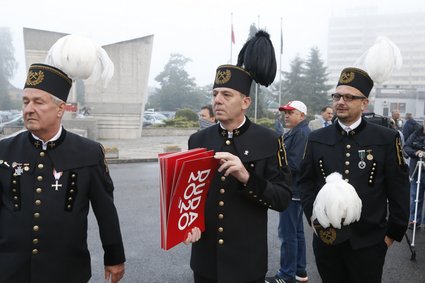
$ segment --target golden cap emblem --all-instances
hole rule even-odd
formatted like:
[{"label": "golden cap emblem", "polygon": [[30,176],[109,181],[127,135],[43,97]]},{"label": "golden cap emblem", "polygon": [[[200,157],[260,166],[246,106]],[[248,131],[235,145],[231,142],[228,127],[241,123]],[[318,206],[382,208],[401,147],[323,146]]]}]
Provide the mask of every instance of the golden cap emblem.
[{"label": "golden cap emblem", "polygon": [[228,82],[230,80],[231,76],[231,71],[228,69],[224,70],[221,70],[217,71],[216,77],[215,79],[215,83],[218,84],[224,84]]},{"label": "golden cap emblem", "polygon": [[39,72],[29,71],[26,83],[28,85],[35,86],[41,83],[44,79],[44,74],[41,70],[37,71]]},{"label": "golden cap emblem", "polygon": [[340,77],[339,82],[345,84],[349,83],[353,81],[355,77],[355,73],[351,71],[345,71],[347,72],[343,72]]}]

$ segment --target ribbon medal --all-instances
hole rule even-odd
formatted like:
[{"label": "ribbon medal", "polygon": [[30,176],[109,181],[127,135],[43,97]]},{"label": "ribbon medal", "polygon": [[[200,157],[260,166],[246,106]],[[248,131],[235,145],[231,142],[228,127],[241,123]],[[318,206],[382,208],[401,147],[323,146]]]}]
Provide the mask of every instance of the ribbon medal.
[{"label": "ribbon medal", "polygon": [[358,164],[359,169],[364,169],[366,166],[366,164],[364,160],[366,156],[366,151],[364,150],[359,150],[358,152],[360,160]]}]

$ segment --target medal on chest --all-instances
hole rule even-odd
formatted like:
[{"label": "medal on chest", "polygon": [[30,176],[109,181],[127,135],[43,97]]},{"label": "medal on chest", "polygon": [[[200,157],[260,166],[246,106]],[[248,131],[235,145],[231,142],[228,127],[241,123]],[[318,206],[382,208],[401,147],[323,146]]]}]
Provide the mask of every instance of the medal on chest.
[{"label": "medal on chest", "polygon": [[55,179],[55,184],[50,185],[54,188],[57,192],[59,188],[62,187],[62,184],[59,184],[59,180],[63,173],[64,172],[57,172],[54,168],[53,171],[53,175]]},{"label": "medal on chest", "polygon": [[366,160],[372,161],[373,159],[372,150],[371,149],[367,150],[368,153],[366,158],[368,159]]},{"label": "medal on chest", "polygon": [[14,169],[15,170],[14,173],[15,176],[20,176],[23,172],[24,171],[22,167],[22,164],[20,163],[14,162],[13,161],[12,166]]},{"label": "medal on chest", "polygon": [[366,151],[364,150],[359,150],[358,153],[360,160],[358,164],[359,169],[364,169],[366,166],[366,162],[364,160],[366,156]]}]

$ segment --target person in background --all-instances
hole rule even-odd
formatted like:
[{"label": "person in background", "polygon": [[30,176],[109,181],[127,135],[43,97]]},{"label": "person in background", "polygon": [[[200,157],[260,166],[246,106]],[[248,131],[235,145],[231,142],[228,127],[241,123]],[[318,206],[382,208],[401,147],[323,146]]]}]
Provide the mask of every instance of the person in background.
[{"label": "person in background", "polygon": [[184,243],[193,243],[190,264],[193,271],[195,283],[264,283],[267,267],[268,256],[267,241],[267,217],[268,209],[283,211],[289,204],[291,197],[291,178],[282,139],[274,131],[251,122],[245,113],[251,104],[250,91],[252,81],[268,86],[273,82],[276,72],[276,61],[273,47],[267,32],[261,30],[246,42],[239,55],[238,65],[222,65],[217,68],[213,89],[213,107],[218,123],[190,136],[188,146],[191,149],[200,147],[215,151],[215,158],[219,160],[220,166],[209,188],[205,208],[205,231],[201,234],[198,228],[194,228]]},{"label": "person in background", "polygon": [[94,69],[105,71],[106,82],[113,75],[113,64],[104,50],[85,38],[69,35],[58,40],[50,50],[45,64],[32,64],[29,69],[23,92],[23,113],[24,123],[27,130],[15,136],[0,141],[0,282],[15,283],[43,282],[48,283],[81,283],[88,282],[91,276],[91,262],[87,242],[88,214],[91,206],[97,220],[104,253],[104,263],[105,281],[116,283],[123,277],[125,268],[125,256],[117,211],[113,199],[114,186],[106,163],[103,147],[98,143],[67,131],[61,124],[65,109],[65,104],[74,79],[87,79]]},{"label": "person in background", "polygon": [[305,147],[310,130],[306,121],[307,109],[306,105],[300,101],[292,101],[279,107],[279,111],[283,111],[285,115],[285,126],[290,130],[284,134],[284,144],[287,155],[288,164],[290,168],[292,176],[292,189],[293,193],[292,200],[288,208],[284,211],[279,213],[279,219],[278,234],[281,241],[280,260],[280,268],[275,276],[266,278],[265,282],[272,283],[279,283],[283,282],[288,283],[303,282],[308,281],[306,269],[306,248],[303,224],[303,213],[298,185],[298,179],[300,171],[300,166],[303,156]]},{"label": "person in background", "polygon": [[213,125],[217,123],[216,122],[214,114],[212,107],[212,105],[206,105],[202,107],[201,108],[201,109],[199,113],[198,112],[199,118],[199,123],[200,127],[199,130],[201,130]]},{"label": "person in background", "polygon": [[[400,137],[397,131],[368,122],[362,117],[362,113],[367,107],[369,102],[368,97],[374,83],[368,73],[361,69],[350,67],[342,70],[336,89],[332,95],[333,107],[337,117],[332,126],[326,127],[310,133],[301,167],[299,183],[303,208],[310,225],[314,224],[313,249],[319,273],[324,283],[359,282],[380,283],[387,250],[395,241],[401,241],[406,231],[409,218],[409,184],[408,171],[402,155]],[[328,176],[335,173],[341,176],[341,181],[351,185],[361,203],[360,207],[354,202],[345,203],[347,207],[359,209],[358,219],[338,228],[333,226],[324,227],[312,221],[313,209],[320,209],[329,204],[335,203],[334,195],[330,195],[317,202],[317,196],[326,183]]]},{"label": "person in background", "polygon": [[421,128],[421,126],[413,117],[412,113],[406,113],[405,122],[402,128],[402,132],[405,140],[406,142],[407,140],[411,134],[420,128]]},{"label": "person in background", "polygon": [[400,117],[400,111],[397,109],[393,109],[391,113],[391,118],[394,120],[396,129],[398,130],[402,130],[403,124],[403,122],[401,118]]},{"label": "person in background", "polygon": [[[423,167],[419,162],[421,156],[423,161],[425,160],[425,120],[422,126],[410,135],[410,136],[405,143],[404,148],[405,153],[410,157],[410,161],[409,172],[411,180],[410,187],[410,206],[409,229],[414,229],[414,222],[416,219],[416,228],[419,228],[420,226],[425,224],[425,215],[423,215],[424,194],[425,188],[425,172]],[[421,177],[419,181],[419,191],[417,191],[418,187],[418,174],[420,169],[421,171]],[[416,206],[416,198],[418,198],[418,203],[417,212],[415,216]],[[417,197],[417,192],[419,193]]]},{"label": "person in background", "polygon": [[308,126],[311,130],[312,131],[328,126],[332,124],[333,112],[333,110],[331,106],[326,106],[321,109],[320,117],[319,115],[316,119],[310,121],[308,125]]},{"label": "person in background", "polygon": [[276,113],[275,123],[274,127],[276,132],[279,136],[282,136],[284,132],[284,128],[282,122],[282,114],[279,112]]}]

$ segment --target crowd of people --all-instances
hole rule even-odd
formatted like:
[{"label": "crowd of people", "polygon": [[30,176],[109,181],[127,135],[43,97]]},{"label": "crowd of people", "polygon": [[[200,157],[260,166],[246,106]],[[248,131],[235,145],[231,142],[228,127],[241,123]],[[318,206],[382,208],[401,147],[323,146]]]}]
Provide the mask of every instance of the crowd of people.
[{"label": "crowd of people", "polygon": [[[204,147],[215,150],[221,165],[206,201],[206,229],[204,233],[195,227],[187,238],[185,244],[192,244],[191,265],[196,283],[225,282],[247,282],[288,283],[308,281],[305,252],[306,248],[303,226],[304,218],[314,231],[313,244],[316,265],[323,282],[381,282],[383,268],[387,251],[395,241],[401,241],[409,224],[409,182],[408,167],[404,159],[402,125],[398,117],[393,118],[394,128],[380,126],[366,119],[363,114],[368,107],[369,95],[374,83],[367,71],[349,66],[342,71],[332,98],[332,106],[325,106],[315,120],[306,121],[307,107],[302,101],[295,100],[279,107],[275,125],[275,138],[270,132],[250,121],[245,113],[251,102],[249,95],[251,82],[259,79],[258,73],[244,67],[255,68],[253,62],[238,62],[238,65],[223,65],[218,67],[213,88],[213,107],[217,123],[191,136],[189,142],[189,148]],[[267,253],[264,212],[269,208],[280,211],[277,232],[281,242],[280,257],[280,267],[275,276],[265,277],[267,265]],[[245,54],[254,54],[248,41],[239,58],[249,60]]]},{"label": "crowd of people", "polygon": [[[307,121],[307,106],[301,101],[295,100],[279,107],[287,131],[277,132],[251,122],[246,113],[251,104],[250,89],[253,81],[265,86],[273,82],[277,69],[274,49],[268,33],[260,29],[241,49],[236,65],[220,65],[216,70],[212,95],[212,105],[203,107],[200,112],[200,130],[189,137],[188,144],[190,149],[201,147],[213,150],[219,165],[205,201],[205,232],[194,226],[184,242],[191,245],[190,265],[195,283],[288,283],[308,281],[306,266],[306,245],[303,224],[305,218],[314,232],[313,249],[319,273],[324,283],[357,282],[380,282],[387,251],[394,241],[401,241],[410,222],[422,224],[423,186],[421,190],[418,214],[412,208],[416,198],[417,183],[414,179],[409,183],[408,167],[404,157],[409,157],[411,175],[425,153],[425,128],[418,126],[409,114],[403,124],[399,112],[393,111],[392,130],[367,121],[362,115],[369,103],[369,94],[375,83],[366,71],[352,67],[343,69],[332,97],[332,106],[324,106],[316,120]],[[83,74],[67,68],[73,56],[65,56],[67,63],[52,57],[78,45],[79,53],[85,53],[81,40],[73,47],[73,36],[64,41],[59,40],[46,63],[31,65],[24,88],[23,109],[26,131],[0,142],[0,255],[0,282],[36,282],[88,282],[91,276],[89,252],[87,248],[87,215],[91,204],[98,222],[104,252],[105,279],[118,283],[124,275],[126,261],[117,212],[113,200],[113,185],[101,145],[68,132],[61,124],[65,105],[73,80],[91,74],[78,65]],[[268,208],[279,212],[278,235],[281,241],[280,267],[275,276],[266,278],[268,253],[267,238],[267,218]],[[107,53],[97,49],[88,53],[96,55],[103,67],[108,66]],[[425,185],[425,173],[418,182]]]}]

